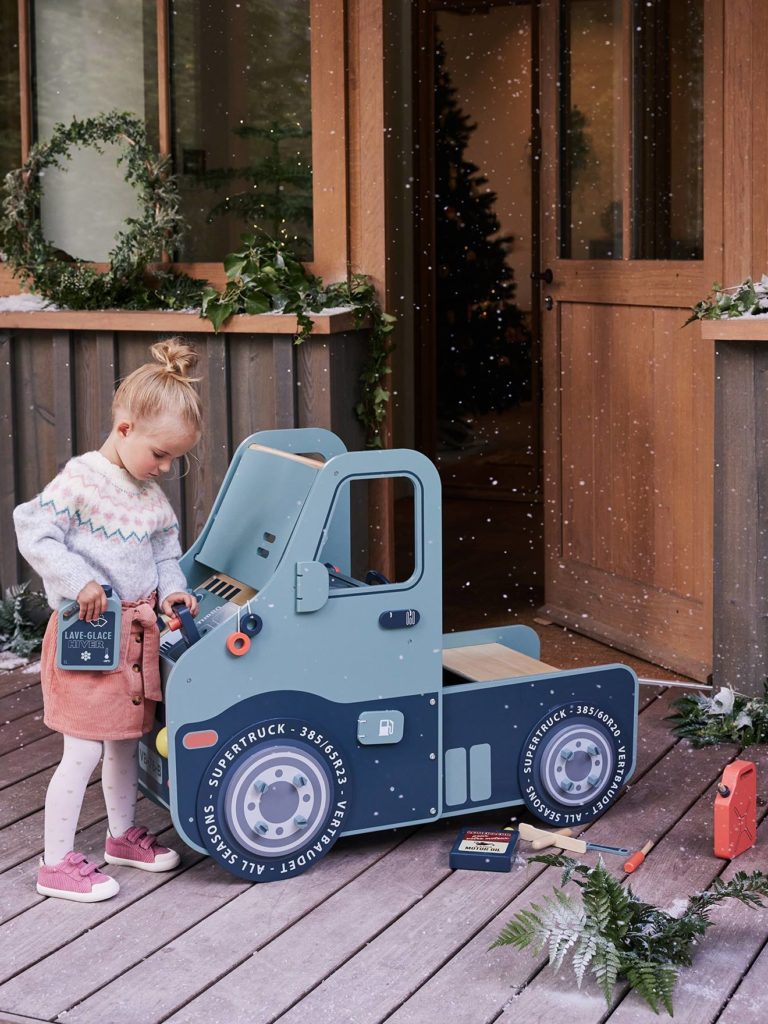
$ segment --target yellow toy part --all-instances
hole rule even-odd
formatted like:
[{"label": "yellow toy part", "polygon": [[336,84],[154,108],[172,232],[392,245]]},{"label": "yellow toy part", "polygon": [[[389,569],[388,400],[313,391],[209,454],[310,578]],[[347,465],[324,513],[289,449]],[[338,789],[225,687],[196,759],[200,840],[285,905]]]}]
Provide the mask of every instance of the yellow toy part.
[{"label": "yellow toy part", "polygon": [[164,727],[158,731],[155,741],[155,744],[157,751],[162,757],[167,759],[168,755],[168,735],[167,728]]}]

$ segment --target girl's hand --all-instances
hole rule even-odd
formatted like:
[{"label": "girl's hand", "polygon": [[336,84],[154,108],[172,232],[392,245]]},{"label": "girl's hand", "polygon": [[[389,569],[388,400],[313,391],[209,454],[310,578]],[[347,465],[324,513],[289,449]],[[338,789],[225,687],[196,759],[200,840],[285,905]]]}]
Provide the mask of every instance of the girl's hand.
[{"label": "girl's hand", "polygon": [[176,592],[165,598],[161,605],[161,612],[171,618],[174,614],[172,604],[184,603],[193,616],[197,615],[198,609],[198,602],[194,595],[186,592]]},{"label": "girl's hand", "polygon": [[90,581],[78,594],[76,599],[79,606],[79,619],[89,621],[94,620],[107,609],[107,598],[102,586],[97,581]]}]

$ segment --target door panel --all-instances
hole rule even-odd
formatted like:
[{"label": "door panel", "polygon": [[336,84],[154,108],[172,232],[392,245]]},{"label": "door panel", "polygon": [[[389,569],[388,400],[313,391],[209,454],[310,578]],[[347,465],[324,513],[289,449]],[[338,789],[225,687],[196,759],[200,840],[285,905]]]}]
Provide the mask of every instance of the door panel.
[{"label": "door panel", "polygon": [[[542,152],[543,265],[553,270],[547,311],[543,311],[543,349],[546,584],[545,614],[550,618],[640,656],[701,679],[707,677],[711,665],[712,465],[713,355],[694,328],[681,329],[690,305],[709,290],[711,267],[698,260],[633,260],[617,257],[617,217],[621,222],[621,253],[632,253],[636,228],[631,219],[648,206],[638,203],[634,212],[610,202],[612,216],[599,217],[577,247],[570,244],[561,194],[569,187],[568,170],[558,164],[567,147],[559,141],[569,123],[560,106],[572,102],[561,90],[568,71],[568,32],[561,34],[557,17],[571,5],[545,0],[541,9],[543,147]],[[611,166],[622,165],[622,196],[632,196],[631,95],[612,105],[621,152],[610,154]],[[630,28],[633,4],[608,5],[621,12],[625,68],[631,68]],[[616,24],[611,25],[611,45],[616,46]],[[606,237],[594,241],[601,224]]]}]

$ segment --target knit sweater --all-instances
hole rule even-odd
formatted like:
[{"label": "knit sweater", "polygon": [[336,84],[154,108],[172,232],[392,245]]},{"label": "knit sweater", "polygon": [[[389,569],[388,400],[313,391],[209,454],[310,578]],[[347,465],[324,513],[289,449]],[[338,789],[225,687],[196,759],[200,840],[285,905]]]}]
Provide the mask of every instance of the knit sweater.
[{"label": "knit sweater", "polygon": [[73,599],[90,580],[112,585],[115,595],[125,601],[135,601],[157,590],[159,603],[172,593],[187,590],[187,582],[177,562],[181,554],[177,519],[164,493],[155,481],[139,481],[95,450],[71,459],[37,497],[16,507],[13,513],[19,552],[42,578],[49,604],[56,609],[63,599]]}]

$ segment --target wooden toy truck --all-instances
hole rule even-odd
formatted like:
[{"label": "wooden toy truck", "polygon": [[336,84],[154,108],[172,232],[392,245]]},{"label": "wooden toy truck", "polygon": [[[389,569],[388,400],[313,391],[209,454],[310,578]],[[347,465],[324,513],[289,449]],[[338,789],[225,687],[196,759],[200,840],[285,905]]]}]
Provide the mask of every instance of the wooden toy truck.
[{"label": "wooden toy truck", "polygon": [[[561,672],[539,661],[539,638],[531,628],[515,625],[442,635],[440,477],[428,458],[409,450],[347,452],[337,436],[319,429],[257,432],[238,448],[205,527],[181,564],[200,603],[198,618],[160,636],[164,698],[155,727],[140,745],[140,784],[147,795],[169,808],[178,833],[192,848],[207,853],[232,874],[259,882],[298,875],[327,853],[339,837],[523,803],[551,827],[578,826],[601,814],[614,800],[634,769],[637,713],[637,676],[622,664]],[[392,476],[413,489],[413,569],[407,579],[389,583],[377,572],[352,576],[350,491],[354,482]]]}]

